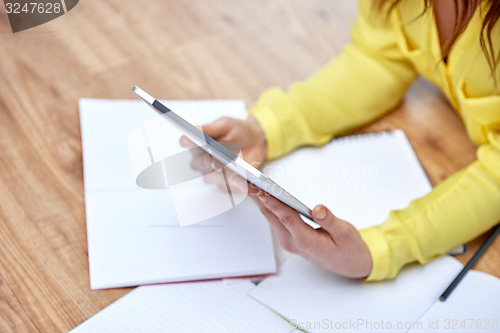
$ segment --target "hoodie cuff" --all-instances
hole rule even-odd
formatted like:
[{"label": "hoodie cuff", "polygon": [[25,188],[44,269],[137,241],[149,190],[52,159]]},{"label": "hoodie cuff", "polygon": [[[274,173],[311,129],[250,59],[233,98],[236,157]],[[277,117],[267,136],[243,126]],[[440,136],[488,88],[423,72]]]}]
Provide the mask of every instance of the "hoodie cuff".
[{"label": "hoodie cuff", "polygon": [[258,122],[262,128],[264,132],[266,138],[267,146],[267,159],[270,160],[274,159],[282,155],[283,148],[282,135],[282,131],[280,122],[272,111],[266,107],[255,107],[250,109],[248,113],[249,116],[253,116]]},{"label": "hoodie cuff", "polygon": [[390,264],[390,256],[389,247],[383,235],[382,231],[376,226],[368,228],[359,231],[362,238],[369,250],[372,257],[372,268],[371,272],[368,277],[365,278],[366,281],[376,281],[385,279],[388,276]]}]

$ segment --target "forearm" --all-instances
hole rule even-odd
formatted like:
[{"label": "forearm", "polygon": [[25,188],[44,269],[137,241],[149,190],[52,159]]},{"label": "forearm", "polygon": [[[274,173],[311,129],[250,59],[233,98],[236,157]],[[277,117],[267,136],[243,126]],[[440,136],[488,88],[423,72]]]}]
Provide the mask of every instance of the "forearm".
[{"label": "forearm", "polygon": [[426,196],[413,202],[404,210],[392,212],[386,221],[380,225],[365,229],[360,231],[363,239],[368,246],[372,255],[373,263],[373,268],[368,280],[377,280],[394,277],[405,264],[415,261],[425,263],[447,252],[454,247],[467,242],[488,230],[500,221],[500,153],[488,145],[481,148],[478,155],[479,159],[468,167],[447,179]]},{"label": "forearm", "polygon": [[287,153],[296,148],[305,145],[318,145],[323,144],[335,136],[341,135],[370,122],[388,112],[400,103],[408,87],[417,75],[412,65],[401,52],[398,46],[394,18],[378,18],[371,14],[373,1],[361,0],[357,20],[352,32],[354,42],[345,48],[339,56],[306,81],[293,85],[288,92],[275,88],[266,91],[249,111],[259,122],[264,130],[268,144],[268,157],[272,159]]},{"label": "forearm", "polygon": [[[332,138],[346,133],[375,120],[394,108],[400,102],[409,85],[415,77],[412,71],[405,68],[387,70],[387,67],[397,67],[394,63],[386,64],[382,60],[373,58],[362,52],[352,45],[347,47],[340,56],[307,81],[293,85],[287,94],[278,88],[271,89],[264,93],[256,105],[248,113],[255,116],[263,128],[269,145],[269,157],[274,158],[287,153],[298,147],[306,145],[320,145],[326,143]],[[401,75],[406,78],[401,80]]]}]

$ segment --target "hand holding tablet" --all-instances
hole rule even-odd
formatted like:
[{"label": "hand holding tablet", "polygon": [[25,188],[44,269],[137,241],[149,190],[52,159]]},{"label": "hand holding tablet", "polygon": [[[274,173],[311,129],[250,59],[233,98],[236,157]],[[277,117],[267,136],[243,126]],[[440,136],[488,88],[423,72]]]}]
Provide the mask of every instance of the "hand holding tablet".
[{"label": "hand holding tablet", "polygon": [[273,181],[263,173],[215,140],[182,118],[153,97],[138,87],[134,87],[132,90],[158,113],[184,133],[186,137],[216,160],[241,177],[258,188],[268,193],[277,199],[295,210],[304,216],[312,220],[311,209]]}]

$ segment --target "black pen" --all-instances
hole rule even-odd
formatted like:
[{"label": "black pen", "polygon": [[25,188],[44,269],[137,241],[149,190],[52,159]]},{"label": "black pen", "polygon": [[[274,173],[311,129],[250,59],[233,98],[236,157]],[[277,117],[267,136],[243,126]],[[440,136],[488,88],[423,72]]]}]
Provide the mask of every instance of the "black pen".
[{"label": "black pen", "polygon": [[455,288],[460,282],[465,275],[489,246],[500,232],[500,224],[496,226],[494,231],[486,240],[477,251],[453,281],[450,285],[439,298],[440,302],[444,302]]}]

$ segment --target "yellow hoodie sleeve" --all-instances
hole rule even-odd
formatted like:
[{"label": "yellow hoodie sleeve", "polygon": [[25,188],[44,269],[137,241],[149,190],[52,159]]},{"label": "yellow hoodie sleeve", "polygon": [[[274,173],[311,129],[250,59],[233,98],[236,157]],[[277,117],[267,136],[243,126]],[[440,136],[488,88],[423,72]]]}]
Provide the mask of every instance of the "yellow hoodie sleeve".
[{"label": "yellow hoodie sleeve", "polygon": [[[372,0],[360,0],[358,17],[352,32],[354,42],[345,48],[339,56],[306,81],[292,86],[288,93],[276,88],[266,91],[248,114],[255,116],[263,128],[268,142],[268,159],[274,159],[302,145],[320,145],[359,126],[370,122],[394,108],[402,99],[408,87],[417,75],[412,63],[401,53],[397,45],[399,24],[397,14],[391,15],[390,20],[382,15],[372,15]],[[437,186],[431,193],[413,202],[404,210],[392,212],[386,221],[377,226],[360,230],[361,236],[368,246],[373,259],[373,269],[367,280],[377,280],[394,277],[405,264],[414,261],[425,263],[447,252],[455,246],[465,243],[498,223],[500,219],[500,95],[468,100],[464,97],[458,104],[469,132],[481,137],[477,161],[452,176]]]},{"label": "yellow hoodie sleeve", "polygon": [[[387,220],[380,225],[365,229],[360,231],[362,237],[369,248],[373,261],[373,268],[368,280],[377,280],[394,277],[405,264],[415,261],[425,263],[447,252],[456,246],[468,242],[500,222],[500,94],[494,90],[490,69],[482,57],[483,53],[478,42],[468,45],[472,49],[478,49],[467,53],[462,52],[463,62],[474,63],[474,68],[457,67],[452,74],[452,95],[456,96],[455,105],[459,111],[470,137],[478,146],[476,161],[438,185],[431,193],[413,202],[404,210],[391,212]],[[492,41],[500,41],[500,28],[492,32]],[[477,30],[471,25],[471,31],[479,31],[481,20],[476,20],[470,23],[476,25]],[[500,83],[500,67],[495,74]],[[436,77],[435,82],[447,82]],[[439,71],[435,71],[433,75],[439,75]]]},{"label": "yellow hoodie sleeve", "polygon": [[[488,230],[500,221],[500,121],[497,126],[488,132],[488,142],[478,148],[478,160],[435,187],[431,193],[413,202],[404,210],[391,212],[387,220],[380,225],[361,230],[361,236],[369,248],[373,261],[373,268],[368,280],[378,280],[394,277],[405,264],[415,261],[425,263],[447,252],[451,249],[472,239]],[[500,97],[498,103],[484,106],[493,112],[497,106],[500,111]]]},{"label": "yellow hoodie sleeve", "polygon": [[287,93],[278,88],[273,88],[263,93],[255,105],[249,111],[249,115],[255,116],[263,128],[268,143],[268,158],[273,159],[287,153],[300,146],[324,144],[334,137],[345,133],[370,122],[388,112],[400,103],[408,87],[417,75],[412,65],[403,55],[397,45],[397,36],[392,25],[397,24],[393,19],[389,20],[383,15],[373,15],[372,1],[361,0],[357,20],[352,31],[353,43],[345,48],[341,54],[305,82],[294,84]]}]

